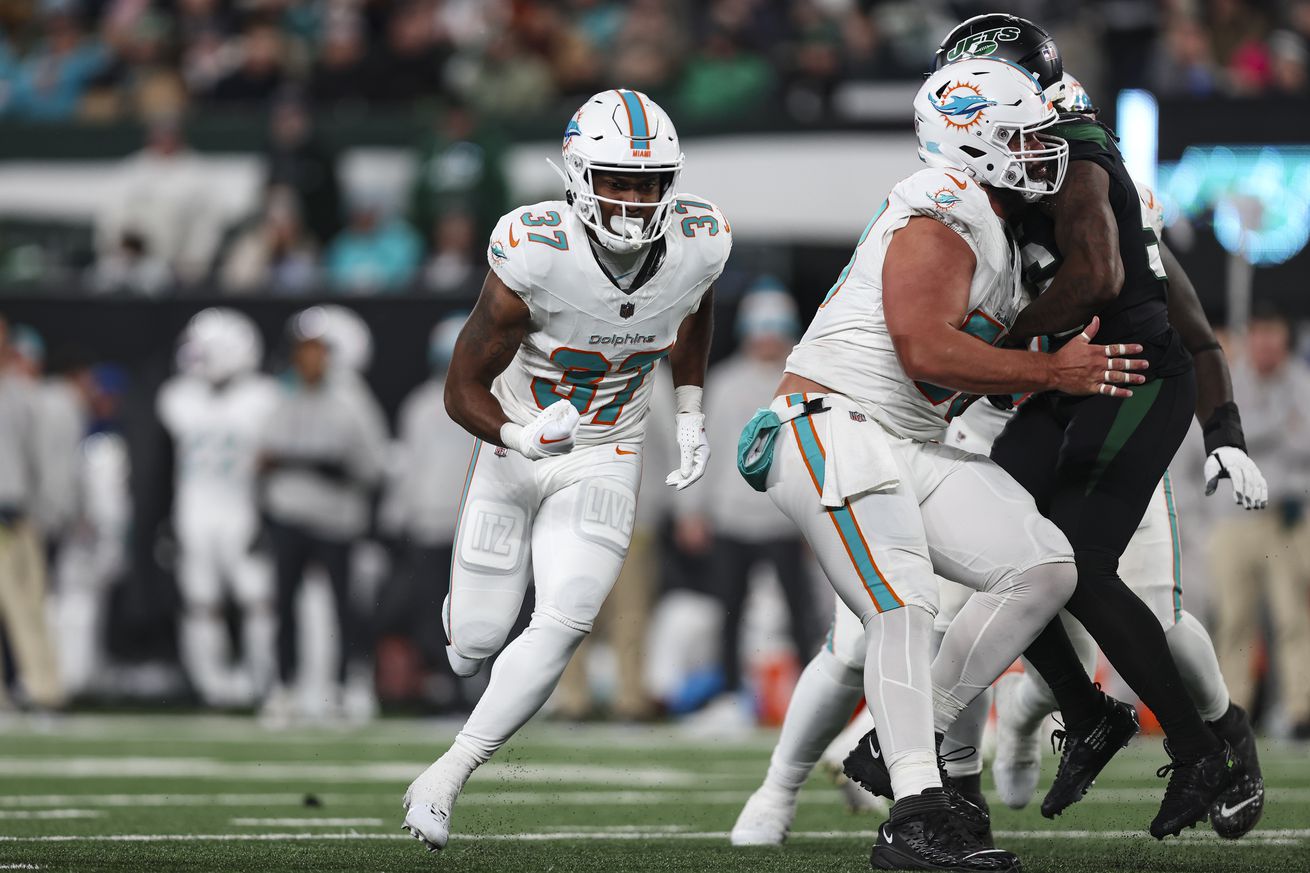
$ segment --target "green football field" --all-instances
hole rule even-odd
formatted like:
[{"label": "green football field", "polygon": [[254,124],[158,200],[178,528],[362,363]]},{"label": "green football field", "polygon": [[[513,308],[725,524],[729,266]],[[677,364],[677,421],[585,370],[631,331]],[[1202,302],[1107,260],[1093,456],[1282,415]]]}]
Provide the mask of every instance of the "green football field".
[{"label": "green football field", "polygon": [[[732,849],[726,838],[738,810],[763,773],[773,735],[763,731],[735,740],[695,738],[673,728],[577,726],[537,721],[476,776],[455,811],[451,846],[432,856],[400,829],[400,798],[407,783],[443,749],[456,727],[450,723],[387,720],[365,730],[263,731],[250,718],[74,716],[41,724],[15,720],[0,726],[0,870],[267,871],[291,870],[628,871],[864,871],[877,819],[848,815],[834,789],[817,776],[807,785],[791,840],[781,849]],[[1035,811],[993,810],[998,843],[1020,854],[1028,871],[1310,871],[1310,750],[1268,743],[1262,750],[1269,802],[1262,826],[1240,842],[1219,841],[1204,824],[1182,838],[1157,844],[1145,832],[1163,786],[1153,771],[1163,760],[1158,738],[1144,738],[1119,756],[1088,797],[1053,824]]]}]

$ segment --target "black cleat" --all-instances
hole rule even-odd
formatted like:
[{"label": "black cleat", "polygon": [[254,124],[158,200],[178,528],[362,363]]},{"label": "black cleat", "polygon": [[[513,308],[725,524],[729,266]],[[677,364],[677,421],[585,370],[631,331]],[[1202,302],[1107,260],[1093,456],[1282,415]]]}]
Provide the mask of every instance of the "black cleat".
[{"label": "black cleat", "polygon": [[983,873],[1017,873],[1022,869],[1019,859],[1012,853],[982,845],[942,789],[929,789],[920,794],[902,799],[893,806],[890,819],[880,827],[878,838],[871,851],[870,864],[873,869],[916,870],[979,871]]},{"label": "black cleat", "polygon": [[[869,731],[843,761],[843,770],[846,776],[874,795],[893,800],[889,770],[879,744],[875,728]],[[989,816],[986,803],[979,791],[975,798],[962,794],[947,773],[940,752],[942,739],[940,735],[935,739],[938,753],[938,768],[944,792],[951,807],[970,828],[979,842],[988,848],[993,845]]]},{"label": "black cleat", "polygon": [[1231,703],[1228,711],[1219,719],[1209,724],[1221,740],[1228,742],[1239,761],[1239,774],[1230,788],[1209,807],[1209,818],[1212,829],[1221,837],[1228,839],[1238,839],[1254,828],[1262,816],[1264,805],[1264,785],[1258,758],[1255,736],[1245,710]]},{"label": "black cleat", "polygon": [[1106,708],[1100,720],[1090,726],[1086,731],[1056,730],[1052,735],[1052,748],[1060,748],[1061,755],[1055,779],[1042,803],[1041,812],[1044,817],[1053,818],[1084,796],[1104,767],[1140,730],[1135,707],[1105,695]]},{"label": "black cleat", "polygon": [[879,744],[875,728],[866,733],[843,761],[843,771],[848,778],[857,783],[872,794],[889,799],[893,799],[890,774]]},{"label": "black cleat", "polygon": [[[1224,742],[1222,748],[1194,761],[1179,762],[1171,755],[1171,763],[1163,766],[1156,773],[1161,779],[1171,773],[1159,813],[1150,825],[1150,834],[1161,841],[1166,836],[1180,834],[1183,828],[1193,826],[1207,815],[1210,808],[1237,780],[1240,773],[1240,764],[1228,743]],[[1164,748],[1169,752],[1167,740]]]},{"label": "black cleat", "polygon": [[953,805],[958,807],[970,821],[975,835],[986,847],[993,847],[994,843],[990,826],[990,809],[981,787],[981,774],[959,777],[949,777],[943,774],[943,785],[947,787],[948,795],[952,795]]}]

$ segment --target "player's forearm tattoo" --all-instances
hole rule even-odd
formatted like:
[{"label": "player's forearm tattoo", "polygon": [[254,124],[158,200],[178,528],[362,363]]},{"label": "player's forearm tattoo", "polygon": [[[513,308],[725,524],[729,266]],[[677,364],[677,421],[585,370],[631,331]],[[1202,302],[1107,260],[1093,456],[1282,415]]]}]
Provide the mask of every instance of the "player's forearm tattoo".
[{"label": "player's forearm tattoo", "polygon": [[523,331],[516,325],[497,324],[496,314],[492,312],[494,305],[479,300],[465,325],[463,334],[476,365],[475,370],[484,384],[489,384],[508,365],[522,340]]}]

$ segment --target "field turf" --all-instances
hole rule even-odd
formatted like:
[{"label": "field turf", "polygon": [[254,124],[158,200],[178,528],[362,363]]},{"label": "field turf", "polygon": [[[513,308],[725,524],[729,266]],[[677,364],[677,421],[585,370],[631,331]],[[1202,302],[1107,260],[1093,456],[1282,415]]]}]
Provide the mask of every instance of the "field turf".
[{"label": "field turf", "polygon": [[[695,738],[673,728],[577,726],[537,721],[476,776],[453,814],[455,833],[447,850],[432,856],[400,829],[402,790],[451,740],[451,723],[387,720],[365,730],[263,731],[250,718],[73,716],[43,723],[14,718],[0,725],[0,870],[263,871],[622,871],[865,871],[876,819],[848,815],[834,790],[817,775],[806,787],[791,841],[782,849],[732,849],[726,837],[742,803],[762,775],[774,735],[765,731],[731,740]],[[1158,738],[1140,738],[1112,764],[1088,797],[1053,824],[1035,810],[993,810],[998,843],[1021,854],[1026,871],[1310,871],[1310,749],[1267,743],[1262,750],[1268,789],[1267,813],[1259,829],[1239,842],[1220,841],[1205,826],[1160,844],[1144,833],[1163,788],[1153,771],[1164,760]]]}]

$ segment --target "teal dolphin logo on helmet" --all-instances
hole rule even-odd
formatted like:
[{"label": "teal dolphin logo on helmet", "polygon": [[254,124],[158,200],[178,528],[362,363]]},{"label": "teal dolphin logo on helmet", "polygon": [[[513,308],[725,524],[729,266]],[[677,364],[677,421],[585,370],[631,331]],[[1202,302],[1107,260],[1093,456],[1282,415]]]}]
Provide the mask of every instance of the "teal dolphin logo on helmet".
[{"label": "teal dolphin logo on helmet", "polygon": [[[566,151],[571,143],[571,138],[582,135],[582,131],[579,125],[576,114],[569,122],[566,128],[563,139],[563,147]],[[582,114],[579,111],[578,115]]]},{"label": "teal dolphin logo on helmet", "polygon": [[952,96],[940,102],[935,104],[937,111],[947,116],[971,116],[985,108],[997,105],[995,101],[976,95],[967,95],[965,96]]},{"label": "teal dolphin logo on helmet", "polygon": [[988,108],[997,106],[997,101],[982,94],[979,85],[963,81],[956,81],[945,84],[931,96],[930,101],[934,109],[943,116],[950,127],[966,129],[971,128],[981,120],[983,111]]}]

